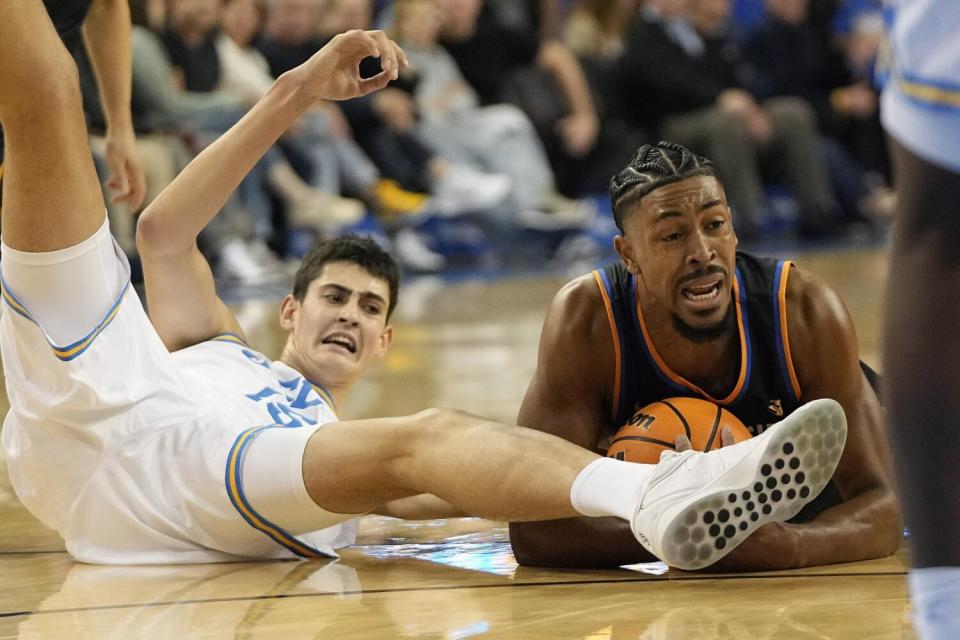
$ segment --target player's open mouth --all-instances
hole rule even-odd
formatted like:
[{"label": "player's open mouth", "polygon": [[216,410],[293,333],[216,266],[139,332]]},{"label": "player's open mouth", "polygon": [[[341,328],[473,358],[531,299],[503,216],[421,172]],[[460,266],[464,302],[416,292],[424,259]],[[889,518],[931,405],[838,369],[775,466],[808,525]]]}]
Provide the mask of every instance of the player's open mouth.
[{"label": "player's open mouth", "polygon": [[346,350],[351,354],[355,354],[357,349],[356,344],[353,338],[344,334],[334,334],[323,339],[322,344],[330,344],[338,346]]},{"label": "player's open mouth", "polygon": [[698,303],[703,303],[711,301],[719,297],[722,287],[723,280],[722,276],[715,276],[708,279],[703,279],[687,285],[683,287],[681,291],[685,299],[691,302]]}]

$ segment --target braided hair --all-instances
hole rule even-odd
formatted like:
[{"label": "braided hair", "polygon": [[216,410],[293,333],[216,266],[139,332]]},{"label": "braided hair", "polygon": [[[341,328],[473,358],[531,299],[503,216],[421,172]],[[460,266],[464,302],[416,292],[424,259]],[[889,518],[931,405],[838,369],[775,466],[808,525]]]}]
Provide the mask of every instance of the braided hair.
[{"label": "braided hair", "polygon": [[614,217],[618,229],[623,233],[623,220],[625,211],[652,191],[664,185],[694,176],[716,176],[714,165],[709,159],[695,154],[688,149],[676,143],[662,141],[655,145],[643,145],[635,153],[626,167],[611,178],[609,188]]}]

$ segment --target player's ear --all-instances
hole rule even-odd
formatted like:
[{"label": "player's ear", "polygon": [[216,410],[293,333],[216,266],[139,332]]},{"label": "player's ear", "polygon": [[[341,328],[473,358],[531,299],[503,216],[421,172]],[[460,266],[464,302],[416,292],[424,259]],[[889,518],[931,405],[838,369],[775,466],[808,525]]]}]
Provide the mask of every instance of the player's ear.
[{"label": "player's ear", "polygon": [[622,235],[616,235],[613,241],[615,250],[620,257],[629,272],[635,275],[639,274],[640,270],[634,257],[633,249],[627,241]]},{"label": "player's ear", "polygon": [[391,325],[387,325],[380,335],[377,351],[377,356],[382,356],[385,354],[392,342],[393,336],[393,328]]},{"label": "player's ear", "polygon": [[287,331],[292,331],[296,314],[299,310],[300,302],[292,294],[288,294],[282,301],[280,306],[279,317],[281,327]]}]

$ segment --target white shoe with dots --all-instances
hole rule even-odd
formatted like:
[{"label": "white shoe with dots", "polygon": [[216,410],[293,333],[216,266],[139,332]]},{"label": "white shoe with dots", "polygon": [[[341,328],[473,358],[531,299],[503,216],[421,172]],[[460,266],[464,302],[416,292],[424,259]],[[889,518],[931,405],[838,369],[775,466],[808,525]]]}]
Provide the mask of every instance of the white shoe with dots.
[{"label": "white shoe with dots", "polygon": [[664,453],[651,478],[639,491],[631,526],[634,534],[645,548],[671,566],[691,570],[709,566],[737,547],[754,531],[767,522],[788,520],[798,513],[805,504],[815,498],[830,480],[843,452],[847,431],[845,414],[840,404],[831,399],[819,399],[802,406],[785,419],[755,438],[706,453],[691,451]]}]

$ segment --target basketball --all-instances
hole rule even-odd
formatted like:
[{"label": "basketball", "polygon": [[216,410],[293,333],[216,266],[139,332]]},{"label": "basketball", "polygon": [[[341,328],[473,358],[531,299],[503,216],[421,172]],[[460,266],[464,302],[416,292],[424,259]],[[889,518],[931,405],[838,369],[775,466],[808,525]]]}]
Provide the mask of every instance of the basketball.
[{"label": "basketball", "polygon": [[663,450],[675,450],[675,437],[682,434],[688,437],[694,450],[706,451],[720,447],[722,428],[729,426],[737,443],[752,437],[750,433],[740,420],[727,410],[711,402],[699,398],[677,397],[651,403],[637,411],[628,422],[615,434],[606,456],[632,462],[653,464],[657,463]]}]

